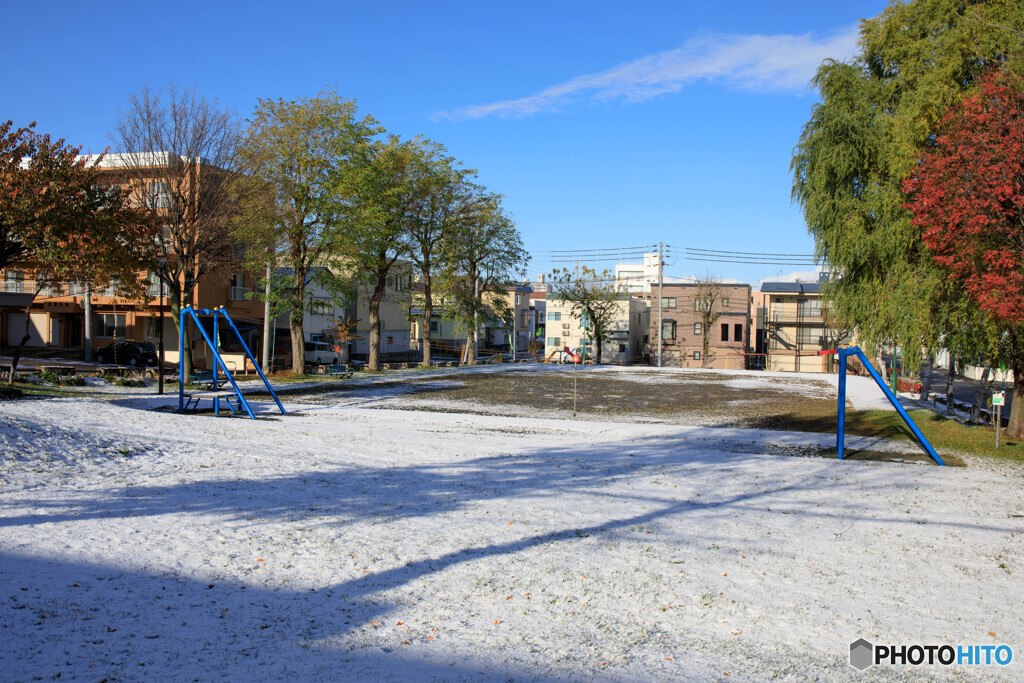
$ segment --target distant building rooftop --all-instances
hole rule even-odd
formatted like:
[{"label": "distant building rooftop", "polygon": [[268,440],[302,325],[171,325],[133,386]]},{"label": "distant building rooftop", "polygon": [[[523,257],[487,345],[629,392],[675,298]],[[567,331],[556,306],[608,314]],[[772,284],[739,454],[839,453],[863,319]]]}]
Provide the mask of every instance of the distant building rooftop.
[{"label": "distant building rooftop", "polygon": [[763,282],[761,288],[760,292],[771,293],[817,294],[820,290],[821,282]]}]

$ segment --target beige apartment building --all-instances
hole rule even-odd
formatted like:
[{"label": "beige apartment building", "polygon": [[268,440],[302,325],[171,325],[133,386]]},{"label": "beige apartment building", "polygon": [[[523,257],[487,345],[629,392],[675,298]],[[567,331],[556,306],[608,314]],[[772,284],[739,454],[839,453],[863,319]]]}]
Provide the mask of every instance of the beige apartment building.
[{"label": "beige apartment building", "polygon": [[[656,288],[650,293],[650,344],[651,364],[657,364],[657,351],[659,336],[662,340],[662,366],[675,367],[730,369],[743,369],[747,367],[750,323],[750,286],[746,284],[718,284],[718,295],[713,308],[720,315],[711,329],[704,329],[702,313],[703,301],[697,296],[700,285],[693,283],[665,283],[662,292],[662,325],[658,326],[658,293]],[[703,359],[705,335],[709,339],[708,358]]]},{"label": "beige apartment building", "polygon": [[[622,364],[641,363],[647,354],[646,337],[650,323],[647,302],[624,293],[620,297],[612,325],[611,339],[601,345],[601,363]],[[566,346],[573,351],[586,346],[587,359],[596,358],[596,348],[593,340],[588,337],[581,324],[581,320],[573,313],[571,304],[560,300],[556,294],[546,294],[545,299],[546,320],[545,325],[546,342],[544,353],[546,359],[554,352],[563,350]]]},{"label": "beige apartment building", "polygon": [[819,352],[837,348],[838,344],[849,344],[853,336],[848,331],[834,328],[823,306],[820,292],[822,281],[814,282],[764,282],[760,291],[765,294],[764,311],[764,333],[767,370],[790,372],[832,372],[834,368],[834,355],[819,355]]}]

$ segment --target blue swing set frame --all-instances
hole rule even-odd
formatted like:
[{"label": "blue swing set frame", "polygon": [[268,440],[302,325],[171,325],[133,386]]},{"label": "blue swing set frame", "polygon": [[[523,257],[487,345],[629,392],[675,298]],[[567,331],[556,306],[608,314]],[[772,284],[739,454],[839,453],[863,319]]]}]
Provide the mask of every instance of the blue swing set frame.
[{"label": "blue swing set frame", "polygon": [[902,406],[897,398],[879,375],[858,346],[853,346],[839,349],[833,352],[820,352],[823,353],[836,353],[839,360],[838,403],[837,412],[837,450],[839,459],[844,459],[845,425],[845,416],[847,364],[849,356],[858,357],[905,423],[926,453],[940,466],[946,465]]},{"label": "blue swing set frame", "polygon": [[[221,316],[235,334],[247,357],[256,369],[270,394],[276,403],[282,414],[287,414],[277,395],[247,345],[231,317],[223,307],[212,309],[196,309],[190,305],[182,308],[180,312],[179,339],[179,355],[184,351],[184,333],[186,322],[189,317],[195,321],[197,328],[215,357],[211,387],[212,391],[207,394],[192,394],[191,399],[198,403],[199,398],[206,397],[212,398],[214,405],[214,415],[220,415],[220,398],[224,397],[229,409],[234,415],[234,409],[231,404],[232,399],[237,400],[239,406],[243,408],[251,419],[255,419],[255,415],[221,356],[215,340],[219,339],[218,322]],[[185,413],[187,404],[186,397],[190,397],[184,390],[186,379],[184,375],[184,363],[179,361],[179,396],[178,413]],[[234,396],[227,392],[219,391],[219,369],[222,369],[233,390]],[[200,315],[213,317],[212,339],[199,320]]]}]

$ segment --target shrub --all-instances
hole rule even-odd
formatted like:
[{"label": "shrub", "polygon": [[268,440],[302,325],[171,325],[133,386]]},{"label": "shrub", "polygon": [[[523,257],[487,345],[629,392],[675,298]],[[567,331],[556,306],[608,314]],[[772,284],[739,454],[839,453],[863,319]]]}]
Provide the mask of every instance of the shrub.
[{"label": "shrub", "polygon": [[60,385],[65,386],[80,387],[86,385],[85,379],[79,375],[67,375],[60,378]]},{"label": "shrub", "polygon": [[902,377],[898,377],[897,384],[898,391],[904,393],[920,393],[922,389],[922,385],[921,382],[909,380]]},{"label": "shrub", "polygon": [[40,371],[36,374],[43,380],[49,383],[54,384],[60,384],[60,377],[55,373],[51,371]]},{"label": "shrub", "polygon": [[115,380],[116,385],[121,387],[138,388],[146,387],[144,380],[139,380],[131,379],[123,377],[120,377]]}]

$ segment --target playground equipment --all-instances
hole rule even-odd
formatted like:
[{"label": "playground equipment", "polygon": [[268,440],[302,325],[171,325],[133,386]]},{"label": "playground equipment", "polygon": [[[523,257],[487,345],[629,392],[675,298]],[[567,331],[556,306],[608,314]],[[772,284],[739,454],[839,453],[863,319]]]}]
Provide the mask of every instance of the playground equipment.
[{"label": "playground equipment", "polygon": [[821,351],[819,355],[837,354],[839,361],[839,371],[837,419],[837,450],[839,459],[844,459],[847,359],[851,356],[858,357],[905,423],[924,450],[939,466],[945,464],[899,402],[896,396],[885,383],[858,346],[851,346],[829,351]]},{"label": "playground equipment", "polygon": [[[287,414],[277,395],[262,371],[227,311],[221,307],[213,309],[195,309],[190,305],[182,308],[180,314],[179,339],[179,350],[184,350],[184,331],[188,315],[194,320],[197,328],[214,356],[214,365],[209,391],[185,393],[184,363],[179,362],[179,413],[184,413],[190,406],[197,406],[201,398],[213,399],[215,415],[220,415],[220,401],[223,397],[231,413],[235,414],[233,401],[248,414],[251,419],[256,419],[254,414],[219,352],[219,344],[214,341],[219,339],[218,321],[222,317],[237,337],[249,361],[251,361],[282,414]],[[212,331],[212,339],[200,322],[199,315],[213,316]],[[232,391],[219,390],[219,369],[223,369],[225,377],[231,383]]]}]

